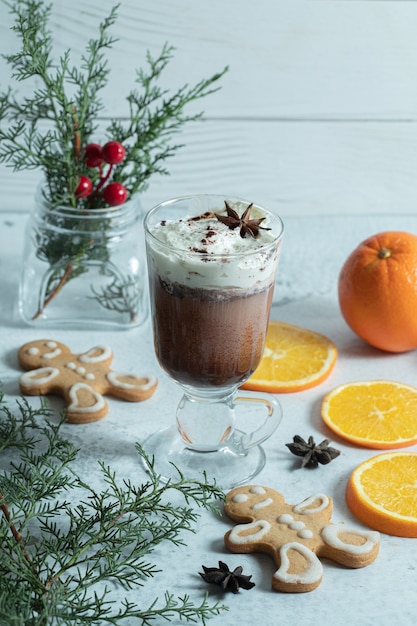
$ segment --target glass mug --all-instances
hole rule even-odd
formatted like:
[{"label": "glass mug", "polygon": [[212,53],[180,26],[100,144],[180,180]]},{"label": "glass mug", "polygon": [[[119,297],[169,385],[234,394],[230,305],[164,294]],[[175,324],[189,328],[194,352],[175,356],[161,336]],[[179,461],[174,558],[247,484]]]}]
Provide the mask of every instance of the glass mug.
[{"label": "glass mug", "polygon": [[[150,210],[145,219],[145,234],[155,352],[160,365],[167,374],[180,385],[184,393],[176,411],[176,424],[150,436],[144,444],[145,452],[153,457],[154,467],[164,481],[181,472],[187,477],[200,478],[203,473],[224,488],[243,483],[257,474],[265,464],[265,454],[260,444],[273,434],[280,422],[282,415],[280,405],[273,397],[237,390],[252,374],[262,358],[284,226],[280,218],[258,206],[252,204],[250,218],[262,218],[262,248],[248,232],[245,237],[239,237],[239,226],[232,229],[220,224],[214,213],[224,215],[225,201],[240,217],[250,203],[239,199],[214,195],[195,195],[176,198],[162,203]],[[191,222],[199,222],[204,235],[183,243],[175,230],[170,233],[172,222],[180,220],[187,231]],[[252,430],[244,432],[236,427],[236,420],[251,421]],[[215,243],[219,227],[226,239],[226,245]],[[230,236],[235,242],[230,249],[227,240]]]}]

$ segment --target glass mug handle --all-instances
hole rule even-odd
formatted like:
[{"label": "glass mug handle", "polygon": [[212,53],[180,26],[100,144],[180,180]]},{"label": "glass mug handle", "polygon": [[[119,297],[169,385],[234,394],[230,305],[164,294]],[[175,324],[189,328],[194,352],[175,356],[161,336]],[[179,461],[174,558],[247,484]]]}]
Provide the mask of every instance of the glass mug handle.
[{"label": "glass mug handle", "polygon": [[[278,426],[282,418],[282,412],[280,404],[272,396],[267,397],[256,392],[239,391],[237,396],[230,395],[225,398],[221,397],[210,402],[184,394],[177,408],[177,427],[183,441],[187,447],[193,450],[207,452],[227,447],[240,455],[246,454],[250,448],[257,446],[271,436]],[[240,421],[238,414],[242,408],[250,409],[248,420],[252,424],[255,419],[262,424],[250,432],[244,432],[236,429],[236,422]],[[258,404],[258,410],[254,409],[254,404]]]},{"label": "glass mug handle", "polygon": [[[234,433],[234,445],[239,453],[245,454],[250,448],[257,446],[270,437],[278,427],[282,419],[282,409],[280,403],[272,396],[268,396],[262,395],[257,392],[253,392],[239,391],[239,395],[234,398],[234,405],[255,403],[260,406],[260,412],[266,413],[264,420],[260,426],[251,432],[240,434]],[[237,412],[238,406],[235,406]]]}]

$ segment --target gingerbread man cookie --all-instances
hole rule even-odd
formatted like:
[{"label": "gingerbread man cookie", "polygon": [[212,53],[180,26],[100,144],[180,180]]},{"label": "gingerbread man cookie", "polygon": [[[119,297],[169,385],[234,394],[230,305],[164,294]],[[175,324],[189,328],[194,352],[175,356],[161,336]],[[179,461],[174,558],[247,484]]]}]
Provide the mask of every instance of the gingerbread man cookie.
[{"label": "gingerbread man cookie", "polygon": [[347,567],[356,568],[368,565],[376,559],[379,549],[379,533],[374,531],[358,530],[347,525],[330,523],[333,505],[331,497],[321,494],[313,495],[297,505],[287,504],[280,493],[271,488],[251,485],[235,488],[226,497],[225,512],[233,520],[240,523],[225,535],[225,542],[229,550],[236,553],[265,552],[273,557],[278,567],[272,578],[272,589],[284,592],[308,592],[316,588],[321,582],[323,569],[319,558],[328,558]]},{"label": "gingerbread man cookie", "polygon": [[133,402],[145,400],[153,394],[157,385],[157,378],[117,372],[110,369],[113,353],[108,346],[97,346],[82,354],[73,354],[67,346],[57,341],[44,339],[26,343],[18,350],[18,361],[22,368],[29,370],[20,377],[19,382],[21,390],[26,395],[38,395],[57,394],[64,397],[67,407],[67,418],[69,422],[78,423],[91,422],[102,418],[108,413],[108,405],[102,394],[109,395]]}]

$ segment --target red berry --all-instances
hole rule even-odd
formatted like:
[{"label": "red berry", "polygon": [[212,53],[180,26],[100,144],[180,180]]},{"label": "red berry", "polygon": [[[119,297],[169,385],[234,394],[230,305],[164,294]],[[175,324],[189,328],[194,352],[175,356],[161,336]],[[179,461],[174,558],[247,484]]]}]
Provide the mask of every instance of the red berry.
[{"label": "red berry", "polygon": [[78,198],[84,198],[90,195],[93,187],[91,179],[86,176],[82,175],[79,178],[79,182],[77,187],[75,191],[75,196]]},{"label": "red berry", "polygon": [[121,143],[116,141],[108,141],[103,147],[101,151],[102,157],[107,163],[113,165],[122,162],[125,157],[126,153],[125,149]]},{"label": "red berry", "polygon": [[84,162],[88,167],[93,168],[98,167],[102,164],[103,160],[102,153],[102,149],[100,145],[95,143],[90,143],[85,147],[84,154]]},{"label": "red berry", "polygon": [[117,182],[111,182],[104,188],[102,194],[105,202],[111,206],[115,206],[123,204],[127,198],[127,191],[125,187],[121,183]]}]

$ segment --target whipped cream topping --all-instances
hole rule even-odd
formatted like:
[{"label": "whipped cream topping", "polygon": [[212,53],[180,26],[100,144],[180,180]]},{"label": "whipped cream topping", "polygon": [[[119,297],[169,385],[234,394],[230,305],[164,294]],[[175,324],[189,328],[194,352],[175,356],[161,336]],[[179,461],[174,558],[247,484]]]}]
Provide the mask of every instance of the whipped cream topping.
[{"label": "whipped cream topping", "polygon": [[261,230],[256,238],[250,236],[240,237],[239,228],[231,229],[214,218],[209,218],[169,221],[165,221],[155,226],[152,233],[162,242],[170,246],[204,254],[216,255],[231,254],[239,254],[258,249],[273,241],[274,237],[270,231]]},{"label": "whipped cream topping", "polygon": [[[196,219],[165,220],[155,225],[151,231],[154,238],[151,245],[150,256],[158,274],[165,280],[190,286],[213,289],[220,288],[238,288],[259,287],[272,282],[274,278],[279,247],[276,242],[277,237],[272,230],[260,230],[256,239],[247,234],[245,238],[240,236],[239,228],[231,229],[215,217]],[[265,215],[254,208],[250,217],[254,219]],[[260,225],[269,227],[267,218]],[[223,210],[216,211],[223,214]]]}]

